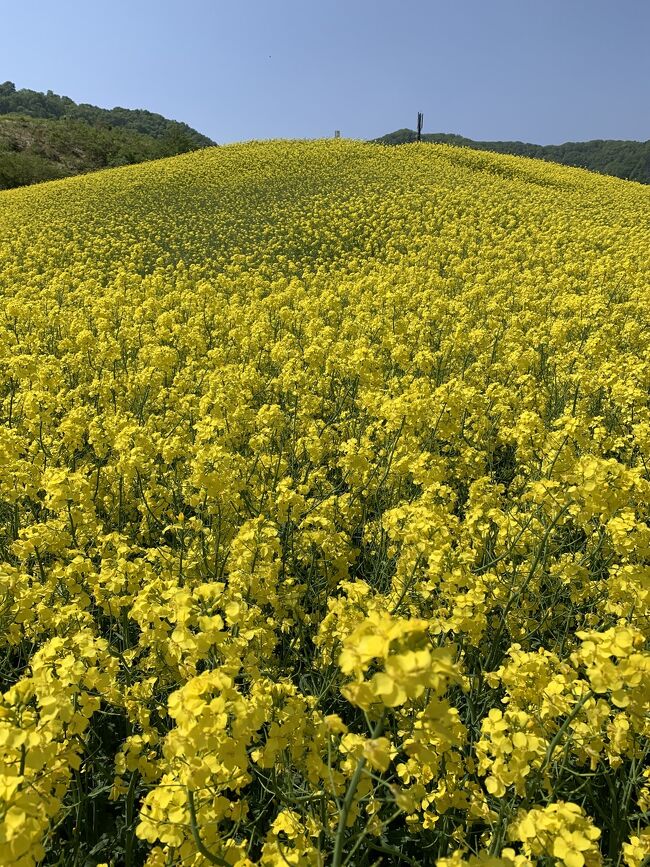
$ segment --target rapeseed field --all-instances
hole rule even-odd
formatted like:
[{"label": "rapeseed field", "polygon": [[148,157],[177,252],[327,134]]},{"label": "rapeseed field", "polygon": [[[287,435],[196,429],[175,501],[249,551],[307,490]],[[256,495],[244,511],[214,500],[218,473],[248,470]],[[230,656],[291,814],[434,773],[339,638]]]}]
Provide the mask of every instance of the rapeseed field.
[{"label": "rapeseed field", "polygon": [[341,141],[251,143],[0,193],[0,864],[280,867],[367,867],[371,865],[640,867],[650,853],[650,189],[575,169],[438,145],[381,146]]}]

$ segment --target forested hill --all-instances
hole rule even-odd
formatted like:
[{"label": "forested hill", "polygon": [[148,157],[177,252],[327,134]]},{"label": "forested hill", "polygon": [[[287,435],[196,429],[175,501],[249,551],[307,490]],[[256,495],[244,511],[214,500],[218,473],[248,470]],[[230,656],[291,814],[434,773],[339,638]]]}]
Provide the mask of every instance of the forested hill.
[{"label": "forested hill", "polygon": [[[596,140],[581,142],[569,142],[559,145],[539,145],[516,141],[476,141],[459,135],[443,133],[422,133],[422,140],[428,142],[439,142],[476,149],[543,159],[567,165],[586,168],[590,170],[640,182],[646,184],[650,183],[650,140],[645,142],[622,140]],[[374,140],[378,144],[397,145],[416,141],[416,132],[409,129],[401,129]]]},{"label": "forested hill", "polygon": [[88,124],[123,128],[159,139],[183,135],[194,149],[214,145],[215,142],[184,123],[166,118],[159,114],[140,109],[129,109],[118,107],[107,109],[88,104],[78,104],[66,96],[57,95],[50,90],[44,93],[27,89],[17,89],[11,81],[0,84],[0,115],[9,114],[18,114],[36,118],[53,119],[63,118],[82,121]]},{"label": "forested hill", "polygon": [[0,85],[0,190],[110,167],[131,164],[178,154],[214,145],[213,141],[184,123],[168,119],[154,112],[121,108],[105,109],[87,104],[78,104],[67,97],[25,89],[18,90],[11,81]]}]

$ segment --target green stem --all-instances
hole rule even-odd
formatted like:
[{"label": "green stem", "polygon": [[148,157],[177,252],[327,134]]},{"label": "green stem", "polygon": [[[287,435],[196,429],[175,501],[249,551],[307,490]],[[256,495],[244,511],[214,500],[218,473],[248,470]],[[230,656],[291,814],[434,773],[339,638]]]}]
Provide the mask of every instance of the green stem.
[{"label": "green stem", "polygon": [[134,809],[135,795],[137,784],[139,777],[139,773],[137,770],[132,773],[126,798],[126,805],[125,846],[125,867],[133,867],[134,822]]},{"label": "green stem", "polygon": [[416,867],[421,867],[421,862],[415,860],[395,849],[384,844],[380,845],[373,841],[369,841],[366,845],[373,850],[379,852],[390,855],[399,860],[404,861]]},{"label": "green stem", "polygon": [[545,757],[540,768],[540,773],[549,765],[555,748],[569,725],[575,718],[581,709],[587,701],[594,696],[594,692],[590,689],[577,703],[549,744]]},{"label": "green stem", "polygon": [[198,852],[212,864],[220,865],[220,867],[233,867],[226,860],[208,850],[203,843],[200,837],[197,821],[194,799],[194,794],[192,790],[188,789],[187,794],[188,807],[190,816],[190,822],[193,838]]},{"label": "green stem", "polygon": [[[346,867],[351,863],[351,859],[356,851],[364,840],[365,840],[371,831],[367,826],[359,836],[350,851],[344,863],[344,867]],[[404,811],[398,809],[385,820],[382,823],[382,827],[386,827]]]},{"label": "green stem", "polygon": [[[356,790],[364,770],[366,763],[366,757],[361,757],[358,761],[357,765],[349,784],[340,810],[339,821],[336,834],[332,863],[332,867],[341,867],[342,863],[345,838],[345,830],[347,826],[348,816],[355,796]],[[377,737],[382,733],[384,726],[384,718],[382,715],[371,735],[373,739]]]},{"label": "green stem", "polygon": [[545,556],[548,542],[551,533],[561,518],[569,510],[569,505],[565,505],[555,517],[546,530],[523,584],[509,597],[503,610],[492,643],[492,647],[485,667],[485,671],[491,671],[499,656],[499,643],[503,631],[506,625],[507,617],[512,607],[524,593],[531,581],[541,560]]}]

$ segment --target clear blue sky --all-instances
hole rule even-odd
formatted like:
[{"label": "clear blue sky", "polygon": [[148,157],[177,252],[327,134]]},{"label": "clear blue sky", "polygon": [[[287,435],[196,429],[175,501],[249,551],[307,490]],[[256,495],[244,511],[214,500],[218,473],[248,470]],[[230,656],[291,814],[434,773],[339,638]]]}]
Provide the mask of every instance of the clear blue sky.
[{"label": "clear blue sky", "polygon": [[424,131],[458,133],[477,139],[521,139],[542,144],[594,138],[650,139],[650,0],[183,0],[39,0],[5,0],[0,5],[1,30],[0,81],[12,80],[17,86],[56,92],[103,107],[145,108],[186,122],[219,142],[281,137],[311,138],[331,136],[336,128],[346,137],[371,138],[402,127],[414,127],[418,109],[424,112]]}]

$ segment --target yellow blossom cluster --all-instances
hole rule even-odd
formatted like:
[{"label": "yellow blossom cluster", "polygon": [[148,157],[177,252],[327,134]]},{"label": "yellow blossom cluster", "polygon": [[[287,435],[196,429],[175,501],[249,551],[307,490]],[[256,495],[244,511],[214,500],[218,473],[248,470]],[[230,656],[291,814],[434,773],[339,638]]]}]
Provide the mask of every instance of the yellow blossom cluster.
[{"label": "yellow blossom cluster", "polygon": [[641,867],[650,854],[650,191],[640,185],[530,160],[431,144],[394,148],[337,140],[241,144],[1,193],[0,206],[0,865],[58,864],[91,867],[369,867],[373,865]]}]

